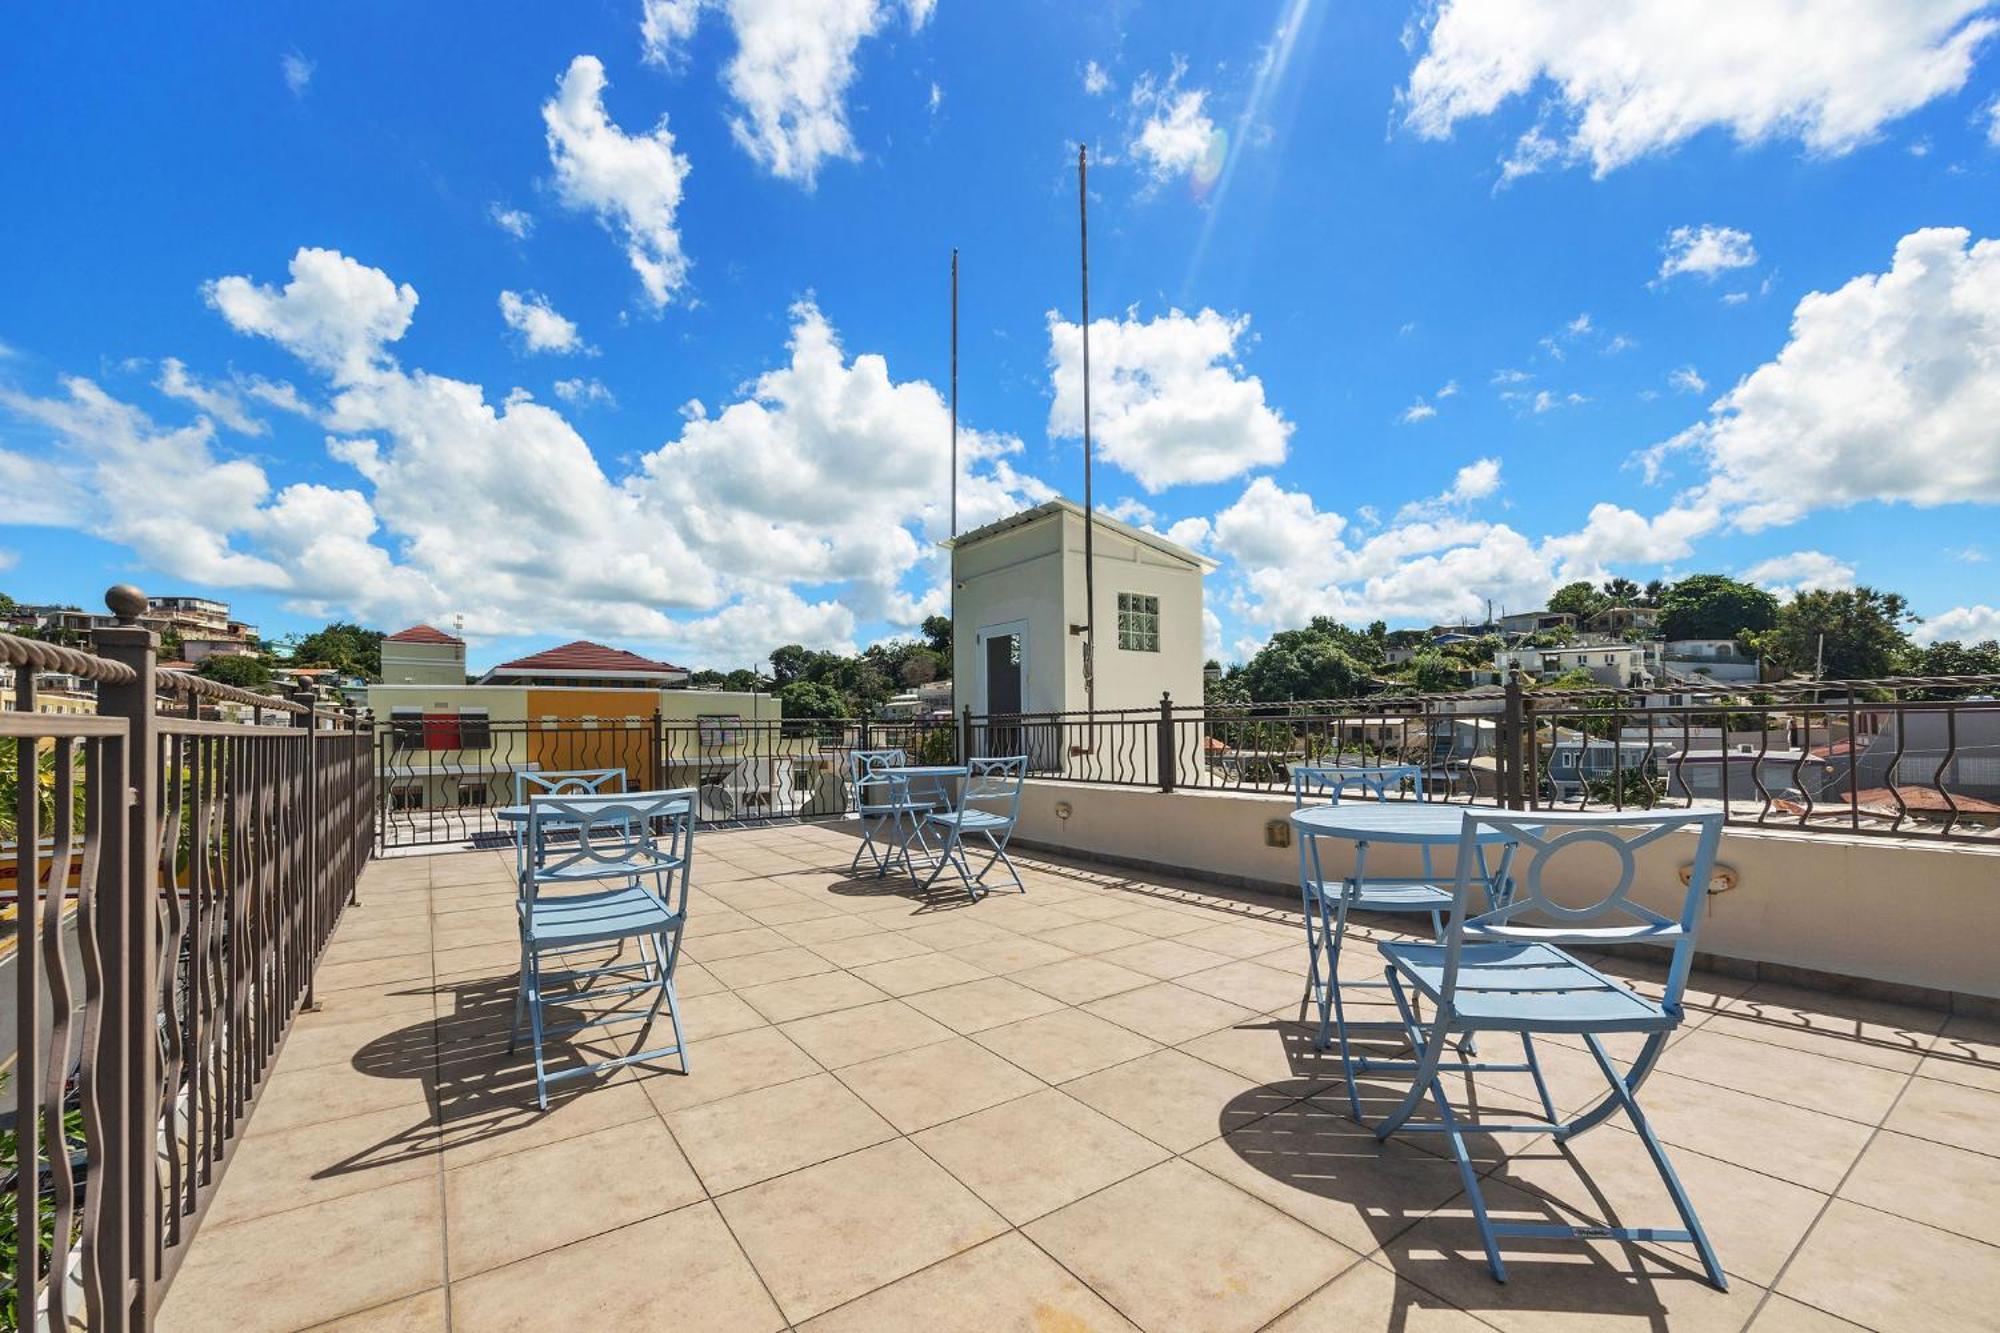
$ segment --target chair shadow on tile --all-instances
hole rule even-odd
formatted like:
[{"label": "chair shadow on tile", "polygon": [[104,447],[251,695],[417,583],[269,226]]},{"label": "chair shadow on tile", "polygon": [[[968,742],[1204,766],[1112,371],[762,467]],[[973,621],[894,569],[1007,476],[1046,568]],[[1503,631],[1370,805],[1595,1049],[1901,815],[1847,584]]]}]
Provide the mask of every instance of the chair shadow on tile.
[{"label": "chair shadow on tile", "polygon": [[[329,1173],[362,1169],[437,1145],[447,1152],[510,1135],[554,1117],[633,1069],[682,1074],[678,1057],[550,1083],[548,1110],[537,1107],[533,1046],[525,1029],[509,1051],[518,980],[512,973],[440,983],[436,989],[438,1017],[392,1031],[367,1043],[352,1057],[355,1070],[375,1077],[418,1080],[425,1090],[427,1115],[418,1123],[328,1169]],[[644,1033],[637,1022],[644,1010],[628,1006],[632,997],[619,997],[628,1003],[617,1010],[633,1016],[614,1025],[546,1039],[542,1051],[549,1071],[555,1073],[623,1054],[639,1039],[659,1044],[669,1021],[663,1010]],[[614,1011],[612,1002],[584,1002],[573,1005],[553,1004],[546,1010],[549,1025],[557,1027]]]},{"label": "chair shadow on tile", "polygon": [[[1665,1332],[1669,1309],[1665,1288],[1716,1296],[1693,1257],[1638,1244],[1506,1238],[1501,1242],[1510,1277],[1504,1286],[1491,1280],[1460,1176],[1441,1134],[1397,1135],[1385,1142],[1350,1115],[1337,1051],[1314,1050],[1309,1024],[1273,1024],[1284,1037],[1295,1079],[1248,1089],[1221,1108],[1211,1165],[1274,1205],[1357,1250],[1376,1252],[1401,1278],[1388,1328],[1421,1323],[1420,1307],[1586,1314],[1644,1320]],[[1496,1221],[1540,1225],[1621,1225],[1615,1206],[1593,1183],[1569,1152],[1540,1137],[1467,1134],[1467,1152],[1484,1183],[1487,1206]],[[1588,1192],[1590,1217],[1509,1177],[1506,1154],[1528,1145],[1567,1158]],[[1488,1099],[1468,1079],[1447,1089],[1455,1108],[1498,1119],[1518,1119],[1522,1108],[1501,1092]],[[1364,1119],[1378,1124],[1408,1086],[1391,1073],[1357,1081]],[[1298,1096],[1308,1081],[1331,1080],[1315,1096]]]}]

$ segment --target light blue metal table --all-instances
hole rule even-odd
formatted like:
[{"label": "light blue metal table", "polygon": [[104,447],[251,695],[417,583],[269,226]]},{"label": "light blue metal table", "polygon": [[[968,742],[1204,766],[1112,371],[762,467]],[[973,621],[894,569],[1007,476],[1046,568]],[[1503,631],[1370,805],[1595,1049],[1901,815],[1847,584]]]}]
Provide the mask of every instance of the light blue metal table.
[{"label": "light blue metal table", "polygon": [[[1452,886],[1435,873],[1434,850],[1460,844],[1468,811],[1479,807],[1408,801],[1310,805],[1294,811],[1289,818],[1299,841],[1300,879],[1309,950],[1310,990],[1321,1017],[1316,1043],[1322,1050],[1338,1035],[1351,1109],[1360,1120],[1359,1097],[1354,1085],[1355,1071],[1410,1067],[1406,1061],[1356,1059],[1351,1052],[1350,1030],[1401,1029],[1401,1024],[1349,1024],[1345,1019],[1338,970],[1349,910],[1428,914],[1436,936],[1454,899]],[[1504,899],[1513,850],[1509,836],[1496,828],[1479,833],[1480,880],[1485,884],[1489,907]],[[1422,872],[1417,877],[1367,878],[1368,848],[1377,843],[1418,847]],[[1318,839],[1324,836],[1354,843],[1354,870],[1331,893],[1320,866]],[[1488,867],[1485,852],[1490,845],[1504,848],[1498,869]],[[1326,956],[1328,976],[1323,986],[1319,978],[1320,955]],[[1384,983],[1349,983],[1375,987]]]}]

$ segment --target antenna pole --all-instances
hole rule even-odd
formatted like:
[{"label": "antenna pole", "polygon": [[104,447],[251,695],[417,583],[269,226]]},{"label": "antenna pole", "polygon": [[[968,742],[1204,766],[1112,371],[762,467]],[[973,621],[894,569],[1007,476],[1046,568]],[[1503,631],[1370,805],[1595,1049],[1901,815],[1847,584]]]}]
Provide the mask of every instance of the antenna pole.
[{"label": "antenna pole", "polygon": [[1086,626],[1083,650],[1083,669],[1087,710],[1094,715],[1094,667],[1095,623],[1092,470],[1093,452],[1091,425],[1089,333],[1087,195],[1087,148],[1080,142],[1078,156],[1081,288],[1082,404],[1084,452],[1084,551],[1086,606]]},{"label": "antenna pole", "polygon": [[957,444],[958,422],[958,251],[954,246],[951,262],[951,323],[950,390],[951,467],[950,506],[950,534],[955,538],[958,532],[957,490],[958,474],[958,451]]},{"label": "antenna pole", "polygon": [[[957,440],[958,392],[958,249],[953,247],[951,262],[950,437],[950,530],[954,543],[958,533],[957,489],[959,468]],[[958,630],[956,612],[956,549],[954,545],[947,572],[950,620],[952,624],[952,660],[946,664],[952,676],[952,712],[957,714],[958,698],[956,693]]]}]

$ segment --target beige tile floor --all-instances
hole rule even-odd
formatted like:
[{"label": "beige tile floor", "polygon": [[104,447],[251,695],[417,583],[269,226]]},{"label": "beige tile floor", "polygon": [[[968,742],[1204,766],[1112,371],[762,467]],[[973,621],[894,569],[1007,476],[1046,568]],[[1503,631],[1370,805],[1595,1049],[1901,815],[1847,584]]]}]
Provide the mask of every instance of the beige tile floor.
[{"label": "beige tile floor", "polygon": [[[1431,1136],[1382,1145],[1350,1119],[1337,1071],[1298,1021],[1302,942],[1283,901],[1023,857],[1028,894],[922,900],[905,883],[848,877],[852,840],[837,828],[805,826],[703,834],[681,987],[692,1073],[642,1067],[568,1084],[547,1113],[536,1111],[526,1055],[506,1053],[514,964],[510,856],[472,852],[376,862],[321,967],[319,1012],[301,1015],[162,1313],[169,1329],[1016,1329],[1681,1328],[1991,1328],[2000,1298],[2000,1025],[1873,1001],[1697,975],[1691,1018],[1644,1094],[1733,1278],[1727,1295],[1705,1286],[1684,1247],[1512,1242],[1508,1285],[1487,1278],[1457,1175]],[[1607,1126],[1558,1151],[1544,1139],[1474,1139],[1491,1207],[1513,1220],[1670,1225],[1671,1211],[1635,1134]],[[1547,1041],[1542,1056],[1560,1106],[1592,1100],[1596,1070],[1577,1044]],[[1533,1095],[1520,1076],[1495,1076],[1455,1096],[1503,1114]],[[1377,1111],[1398,1089],[1364,1081],[1365,1105]],[[1657,970],[1623,964],[1637,985],[1656,985]]]}]

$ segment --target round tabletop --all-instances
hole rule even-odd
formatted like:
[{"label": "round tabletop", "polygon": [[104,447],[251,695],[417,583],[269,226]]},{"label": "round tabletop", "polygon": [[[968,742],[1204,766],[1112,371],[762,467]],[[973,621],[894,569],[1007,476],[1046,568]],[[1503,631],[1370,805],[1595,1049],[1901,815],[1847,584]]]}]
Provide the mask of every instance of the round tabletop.
[{"label": "round tabletop", "polygon": [[[506,822],[525,823],[529,817],[530,805],[517,804],[494,808],[493,812],[496,818]],[[675,814],[684,813],[687,808],[686,802],[676,802],[666,808],[662,813]],[[604,797],[611,794],[599,794]]]},{"label": "round tabletop", "polygon": [[[1496,808],[1413,802],[1357,802],[1310,806],[1296,810],[1289,816],[1291,824],[1303,833],[1336,837],[1361,842],[1432,844],[1458,842],[1468,813],[1513,814]],[[1485,829],[1478,835],[1481,843],[1511,842],[1511,835],[1501,829]]]},{"label": "round tabletop", "polygon": [[912,766],[903,766],[890,766],[874,771],[908,777],[933,776],[939,777],[956,776],[965,776],[970,772],[966,765],[926,765]]}]

